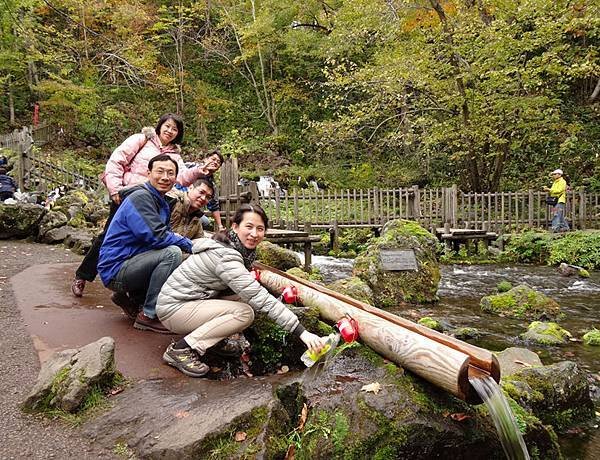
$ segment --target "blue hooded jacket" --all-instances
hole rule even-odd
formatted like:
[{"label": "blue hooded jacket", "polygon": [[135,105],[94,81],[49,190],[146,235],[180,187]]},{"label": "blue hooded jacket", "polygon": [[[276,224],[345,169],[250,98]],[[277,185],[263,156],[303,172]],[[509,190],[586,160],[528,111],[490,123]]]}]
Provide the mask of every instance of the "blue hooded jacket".
[{"label": "blue hooded jacket", "polygon": [[184,252],[191,252],[192,243],[189,239],[172,232],[169,224],[170,210],[166,200],[150,183],[146,182],[132,191],[124,200],[119,207],[108,229],[100,250],[98,266],[98,272],[105,287],[116,276],[125,261],[141,253],[155,249],[160,249],[173,245],[180,247]]}]

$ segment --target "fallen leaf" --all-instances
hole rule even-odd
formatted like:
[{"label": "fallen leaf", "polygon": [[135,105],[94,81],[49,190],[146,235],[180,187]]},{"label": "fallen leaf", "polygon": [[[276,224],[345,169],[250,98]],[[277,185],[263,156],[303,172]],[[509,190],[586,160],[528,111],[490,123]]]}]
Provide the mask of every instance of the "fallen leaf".
[{"label": "fallen leaf", "polygon": [[291,444],[288,448],[285,455],[284,460],[295,460],[295,445],[293,444]]},{"label": "fallen leaf", "polygon": [[178,411],[175,415],[175,417],[180,419],[188,417],[190,415],[188,411],[181,410],[183,411]]},{"label": "fallen leaf", "polygon": [[215,374],[220,372],[224,368],[218,367],[211,367],[210,370],[210,372]]},{"label": "fallen leaf", "polygon": [[528,363],[518,360],[514,360],[515,365],[516,364],[518,364],[528,367],[532,367],[532,365]]},{"label": "fallen leaf", "polygon": [[284,374],[289,372],[289,367],[285,365],[284,365],[275,373],[280,374]]},{"label": "fallen leaf", "polygon": [[370,392],[377,394],[381,389],[381,385],[377,382],[373,382],[373,383],[366,385],[364,385],[361,389],[361,391]]},{"label": "fallen leaf", "polygon": [[473,418],[469,415],[464,413],[452,413],[454,414],[450,414],[450,418],[451,418],[456,421],[462,421],[466,419]]},{"label": "fallen leaf", "polygon": [[124,390],[124,387],[118,387],[111,389],[109,394],[112,396],[113,396],[120,393]]},{"label": "fallen leaf", "polygon": [[306,403],[304,403],[301,412],[299,422],[297,427],[299,432],[302,432],[307,419],[308,413],[308,408]]},{"label": "fallen leaf", "polygon": [[241,442],[245,441],[247,437],[247,433],[242,431],[239,431],[235,433],[235,437],[234,438],[236,442]]}]

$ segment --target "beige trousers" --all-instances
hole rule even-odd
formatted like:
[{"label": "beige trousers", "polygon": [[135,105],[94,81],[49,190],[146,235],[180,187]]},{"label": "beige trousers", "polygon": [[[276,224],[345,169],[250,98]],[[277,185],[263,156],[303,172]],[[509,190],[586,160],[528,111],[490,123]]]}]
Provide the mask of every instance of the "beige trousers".
[{"label": "beige trousers", "polygon": [[254,310],[248,304],[238,301],[222,299],[210,299],[187,302],[167,319],[161,321],[168,329],[178,334],[186,334],[185,339],[190,346],[201,354],[205,354],[206,350],[225,338],[235,333],[242,331],[251,325],[254,319]]}]

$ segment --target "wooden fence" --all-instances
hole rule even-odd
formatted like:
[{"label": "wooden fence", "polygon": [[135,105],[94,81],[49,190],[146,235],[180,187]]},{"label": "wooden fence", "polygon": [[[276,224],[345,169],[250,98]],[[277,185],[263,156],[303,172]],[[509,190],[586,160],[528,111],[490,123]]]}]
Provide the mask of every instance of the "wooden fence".
[{"label": "wooden fence", "polygon": [[[314,228],[336,225],[342,227],[377,227],[392,219],[409,219],[418,221],[427,228],[435,228],[448,224],[453,228],[481,229],[500,232],[526,228],[546,228],[552,217],[552,209],[545,204],[546,193],[532,190],[512,192],[478,193],[462,193],[457,187],[428,189],[414,186],[407,188],[383,189],[378,188],[362,190],[355,189],[310,191],[306,190],[295,190],[288,194],[259,200],[275,226],[282,228],[298,228],[307,222]],[[582,189],[568,192],[566,216],[573,228],[600,228],[600,194],[587,192]]]},{"label": "wooden fence", "polygon": [[46,193],[50,190],[60,186],[66,186],[72,188],[96,188],[99,184],[98,178],[88,175],[81,171],[76,171],[55,160],[44,156],[33,146],[41,146],[50,141],[53,134],[53,128],[47,124],[35,128],[24,127],[7,135],[0,136],[0,147],[10,149],[18,155],[13,174],[21,191],[30,190]]}]

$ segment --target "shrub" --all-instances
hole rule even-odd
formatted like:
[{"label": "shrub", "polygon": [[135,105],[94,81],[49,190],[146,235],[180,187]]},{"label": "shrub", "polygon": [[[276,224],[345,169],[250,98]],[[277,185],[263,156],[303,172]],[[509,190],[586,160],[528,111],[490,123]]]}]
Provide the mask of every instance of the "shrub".
[{"label": "shrub", "polygon": [[587,269],[594,269],[600,267],[600,231],[588,232],[578,231],[565,234],[563,237],[552,240],[550,247],[549,256],[547,262],[553,265],[564,262],[569,264],[581,266]]}]

